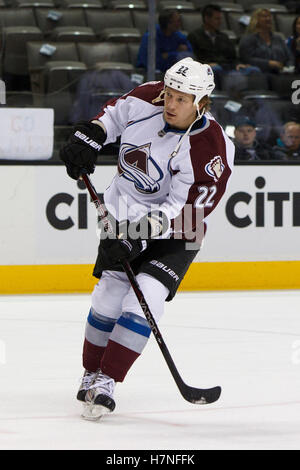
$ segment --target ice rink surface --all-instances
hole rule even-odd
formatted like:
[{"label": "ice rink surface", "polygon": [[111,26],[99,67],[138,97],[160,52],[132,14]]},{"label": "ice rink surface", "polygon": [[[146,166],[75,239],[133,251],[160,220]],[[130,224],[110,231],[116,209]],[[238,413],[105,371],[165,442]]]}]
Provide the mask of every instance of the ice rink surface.
[{"label": "ice rink surface", "polygon": [[97,422],[84,421],[80,416],[81,406],[75,398],[82,373],[81,354],[85,323],[90,304],[90,295],[0,296],[0,449],[104,449],[108,450],[173,449],[179,450],[244,449],[300,449],[300,291],[261,291],[257,292],[223,292],[179,293],[173,302],[166,304],[166,312],[159,325],[167,345],[182,377],[188,384],[197,387],[222,386],[222,395],[216,403],[209,405],[192,405],[182,398],[155,341],[152,336],[143,354],[131,369],[125,381],[116,387],[116,411]]}]

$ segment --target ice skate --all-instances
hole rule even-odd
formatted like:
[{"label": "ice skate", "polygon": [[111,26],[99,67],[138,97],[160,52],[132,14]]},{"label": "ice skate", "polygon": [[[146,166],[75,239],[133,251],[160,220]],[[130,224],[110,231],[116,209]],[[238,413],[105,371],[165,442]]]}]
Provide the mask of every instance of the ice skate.
[{"label": "ice skate", "polygon": [[84,374],[82,378],[81,384],[77,394],[77,400],[84,402],[85,402],[85,398],[86,394],[87,391],[93,382],[97,374],[97,372],[90,372],[86,370],[85,370]]},{"label": "ice skate", "polygon": [[88,389],[85,396],[85,404],[84,409],[82,415],[83,418],[89,420],[98,420],[102,416],[113,411],[115,408],[115,402],[113,396],[115,385],[115,381],[110,377],[104,374],[99,370],[93,382]]}]

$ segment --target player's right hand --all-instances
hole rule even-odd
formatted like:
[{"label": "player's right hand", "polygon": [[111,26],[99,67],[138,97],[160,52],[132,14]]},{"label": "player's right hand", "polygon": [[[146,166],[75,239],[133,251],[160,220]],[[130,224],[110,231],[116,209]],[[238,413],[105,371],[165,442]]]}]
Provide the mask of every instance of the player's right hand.
[{"label": "player's right hand", "polygon": [[69,141],[70,142],[60,149],[60,159],[65,163],[68,175],[73,179],[78,180],[81,174],[84,173],[89,174],[94,172],[97,157],[102,147],[103,142],[106,140],[106,135],[102,128],[96,124],[82,121],[75,125]]}]

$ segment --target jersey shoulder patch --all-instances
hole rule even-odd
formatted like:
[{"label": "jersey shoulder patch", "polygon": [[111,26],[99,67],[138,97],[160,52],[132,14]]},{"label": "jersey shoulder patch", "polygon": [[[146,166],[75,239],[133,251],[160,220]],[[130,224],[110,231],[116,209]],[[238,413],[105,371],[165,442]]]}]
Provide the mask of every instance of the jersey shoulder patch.
[{"label": "jersey shoulder patch", "polygon": [[227,164],[227,155],[225,138],[224,137],[221,126],[214,120],[210,120],[209,126],[202,132],[194,135],[190,137],[190,154],[194,172],[195,180],[201,180],[205,174],[215,182],[219,180],[223,173]]}]

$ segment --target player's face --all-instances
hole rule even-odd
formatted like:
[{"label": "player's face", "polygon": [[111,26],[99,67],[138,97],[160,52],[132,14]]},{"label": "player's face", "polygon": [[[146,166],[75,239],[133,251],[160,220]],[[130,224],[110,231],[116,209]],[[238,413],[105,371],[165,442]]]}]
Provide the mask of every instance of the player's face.
[{"label": "player's face", "polygon": [[254,127],[252,126],[245,125],[238,127],[235,131],[235,138],[236,142],[243,146],[248,147],[252,146],[253,142],[255,139],[256,135],[256,131]]},{"label": "player's face", "polygon": [[192,122],[196,119],[197,111],[196,107],[193,103],[194,101],[194,97],[193,95],[181,92],[168,87],[167,86],[165,90],[164,101],[164,118],[167,123],[171,126],[183,130],[188,128]]}]

